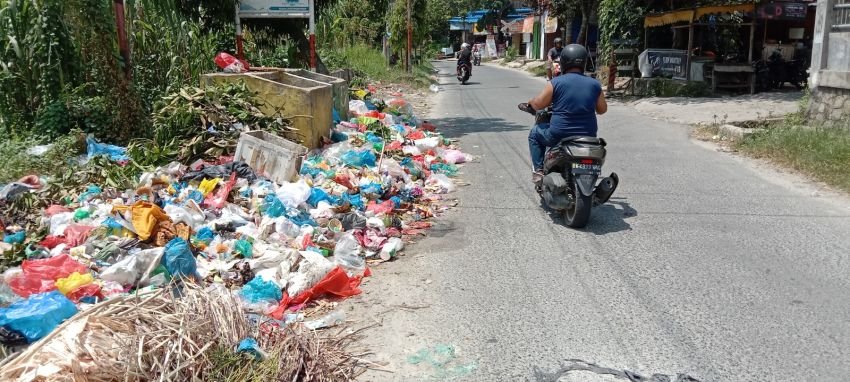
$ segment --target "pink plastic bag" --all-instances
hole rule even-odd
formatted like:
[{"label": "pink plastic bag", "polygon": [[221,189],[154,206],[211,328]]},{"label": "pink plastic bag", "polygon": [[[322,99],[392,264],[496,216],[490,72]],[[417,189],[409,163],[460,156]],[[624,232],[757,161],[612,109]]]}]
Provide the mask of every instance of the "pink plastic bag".
[{"label": "pink plastic bag", "polygon": [[205,201],[205,204],[216,209],[221,209],[226,205],[228,196],[234,187],[236,183],[236,174],[235,172],[231,174],[229,181],[219,188],[218,192],[214,194],[210,194]]},{"label": "pink plastic bag", "polygon": [[78,224],[71,224],[65,229],[64,233],[65,239],[65,243],[70,247],[75,247],[84,244],[89,234],[95,227],[82,225]]}]

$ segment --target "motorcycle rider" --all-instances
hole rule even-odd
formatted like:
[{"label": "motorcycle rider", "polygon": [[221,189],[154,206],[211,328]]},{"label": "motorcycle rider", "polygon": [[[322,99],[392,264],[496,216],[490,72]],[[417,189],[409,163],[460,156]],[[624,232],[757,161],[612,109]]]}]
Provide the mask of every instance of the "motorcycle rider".
[{"label": "motorcycle rider", "polygon": [[[548,51],[547,56],[546,67],[547,79],[550,80],[553,78],[553,63],[561,58],[560,56],[563,49],[562,40],[561,38],[556,38],[554,41],[555,46]],[[563,67],[561,70],[564,71]]]},{"label": "motorcycle rider", "polygon": [[463,43],[461,46],[461,50],[458,57],[457,70],[458,76],[460,73],[460,67],[463,65],[467,65],[469,72],[471,77],[472,62],[471,58],[472,54],[469,43]]},{"label": "motorcycle rider", "polygon": [[534,110],[541,110],[552,105],[552,116],[549,124],[538,124],[533,127],[529,135],[529,146],[533,168],[532,180],[535,184],[540,182],[544,176],[543,169],[546,148],[556,146],[562,139],[572,136],[587,136],[596,137],[598,128],[596,115],[607,113],[607,103],[600,84],[597,80],[583,75],[588,56],[587,50],[579,44],[569,44],[560,53],[561,75],[546,83],[541,93],[528,102]]}]

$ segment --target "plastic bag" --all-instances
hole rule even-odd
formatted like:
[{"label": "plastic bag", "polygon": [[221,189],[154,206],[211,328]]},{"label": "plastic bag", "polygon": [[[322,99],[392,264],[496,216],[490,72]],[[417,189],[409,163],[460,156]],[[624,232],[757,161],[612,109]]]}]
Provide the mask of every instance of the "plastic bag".
[{"label": "plastic bag", "polygon": [[15,293],[22,297],[27,297],[32,294],[45,292],[54,290],[56,280],[66,277],[74,272],[83,273],[87,271],[87,267],[71,258],[70,256],[64,254],[58,256],[45,259],[31,260],[24,260],[21,266],[23,272],[9,279],[9,285]]},{"label": "plastic bag", "polygon": [[406,173],[403,167],[395,160],[390,158],[385,158],[380,169],[387,174],[393,177],[404,177]]},{"label": "plastic bag", "polygon": [[324,190],[315,186],[311,191],[310,197],[308,198],[307,203],[315,208],[320,201],[325,201],[332,205],[339,205],[339,198],[330,195]]},{"label": "plastic bag", "polygon": [[451,150],[445,150],[441,155],[445,162],[449,164],[461,164],[467,162],[467,156],[463,153],[458,150],[449,149]]},{"label": "plastic bag", "polygon": [[162,264],[171,275],[176,276],[190,277],[196,275],[197,271],[197,266],[196,261],[191,251],[187,242],[181,238],[174,238],[165,246],[164,253],[162,260]]},{"label": "plastic bag", "polygon": [[453,177],[457,175],[458,169],[455,165],[442,163],[433,163],[430,168],[432,172],[445,174],[450,177]]},{"label": "plastic bag", "polygon": [[164,211],[174,223],[184,223],[194,230],[203,225],[206,218],[203,212],[198,209],[192,208],[197,206],[194,201],[190,201],[185,207],[172,204],[165,205]]},{"label": "plastic bag", "polygon": [[356,168],[365,167],[374,167],[376,164],[376,157],[374,153],[370,148],[366,150],[358,151],[349,151],[342,154],[341,159],[344,164],[350,167]]},{"label": "plastic bag", "polygon": [[218,190],[215,194],[213,194],[206,198],[205,203],[206,205],[215,209],[221,209],[227,204],[227,200],[229,196],[236,184],[237,180],[235,171],[234,173],[231,173],[230,179],[221,187]]},{"label": "plastic bag", "polygon": [[334,263],[339,266],[343,267],[350,275],[361,274],[365,268],[365,259],[359,255],[362,249],[359,243],[353,235],[346,233],[341,236],[334,247]]},{"label": "plastic bag", "polygon": [[340,267],[337,267],[326,274],[324,278],[313,287],[296,295],[296,297],[288,301],[285,297],[281,302],[280,306],[269,314],[276,319],[281,319],[286,307],[303,304],[314,299],[327,295],[344,298],[353,296],[361,293],[359,286],[363,277],[367,277],[371,274],[367,267],[363,275],[351,277]]},{"label": "plastic bag", "polygon": [[123,286],[135,285],[138,282],[142,286],[148,277],[160,263],[162,257],[165,249],[161,247],[141,251],[137,253],[132,254],[112,265],[100,273],[99,278],[103,280],[117,283]]},{"label": "plastic bag", "polygon": [[211,193],[216,187],[222,179],[218,178],[210,179],[207,178],[203,179],[198,187],[198,189],[203,195],[205,197]]},{"label": "plastic bag", "polygon": [[349,111],[351,115],[356,116],[362,115],[366,114],[369,110],[367,107],[365,102],[361,100],[350,100],[349,103]]},{"label": "plastic bag", "polygon": [[333,311],[322,317],[311,321],[304,322],[304,325],[307,329],[314,330],[336,326],[345,323],[346,315],[344,310],[339,309],[334,311]]},{"label": "plastic bag", "polygon": [[439,146],[440,142],[440,137],[430,137],[428,138],[419,139],[414,141],[415,146],[421,151],[426,151],[434,149]]},{"label": "plastic bag", "polygon": [[303,259],[299,264],[297,272],[293,275],[289,282],[287,289],[288,295],[297,295],[313,286],[322,279],[333,269],[334,265],[331,261],[327,259],[320,254],[310,251],[301,251],[299,252]]},{"label": "plastic bag", "polygon": [[311,187],[302,179],[297,182],[293,183],[286,182],[280,186],[277,192],[277,196],[284,205],[289,208],[296,208],[308,200],[311,192]]},{"label": "plastic bag", "polygon": [[456,190],[456,187],[452,181],[444,174],[433,174],[427,179],[426,184],[439,186],[442,191],[446,193],[450,193]]},{"label": "plastic bag", "polygon": [[130,158],[127,155],[127,148],[97,142],[92,135],[86,137],[87,151],[87,156],[89,160],[97,156],[103,155],[108,156],[110,160],[118,162],[125,161],[129,161]]},{"label": "plastic bag", "polygon": [[50,235],[55,236],[61,236],[64,234],[65,230],[73,221],[73,212],[67,212],[63,213],[58,213],[51,216],[49,220],[50,231]]},{"label": "plastic bag", "polygon": [[95,227],[82,225],[78,224],[70,224],[65,230],[63,234],[65,238],[65,243],[71,247],[75,247],[84,244],[89,234]]},{"label": "plastic bag", "polygon": [[421,153],[420,149],[415,146],[405,146],[402,148],[402,152],[406,155],[411,156],[416,156],[421,155]]},{"label": "plastic bag", "polygon": [[131,215],[131,219],[134,230],[138,235],[140,240],[145,241],[149,239],[154,228],[159,221],[170,221],[170,219],[160,207],[152,203],[143,201],[139,201],[130,206],[113,206],[113,212],[120,212],[129,211]]},{"label": "plastic bag", "polygon": [[60,205],[51,205],[47,208],[46,208],[44,212],[47,217],[51,217],[57,214],[62,213],[72,212],[71,210],[67,208]]},{"label": "plastic bag", "polygon": [[25,231],[18,231],[18,232],[11,234],[6,234],[3,240],[4,243],[13,244],[19,244],[24,242],[26,238],[26,234]]},{"label": "plastic bag", "polygon": [[78,272],[74,272],[67,277],[58,279],[55,283],[55,285],[60,292],[64,295],[68,295],[81,287],[94,282],[93,276],[89,273],[82,274]]},{"label": "plastic bag", "polygon": [[57,291],[36,294],[25,300],[14,303],[7,308],[0,308],[0,325],[19,332],[25,336],[30,343],[37,341],[47,335],[62,322],[77,313],[77,309],[73,302]]},{"label": "plastic bag", "polygon": [[364,210],[365,206],[364,202],[360,194],[342,194],[341,198],[343,202],[350,204],[352,208],[359,210]]},{"label": "plastic bag", "polygon": [[263,352],[256,340],[252,338],[245,338],[240,341],[237,347],[236,353],[243,353],[252,355],[256,361],[260,361],[266,358],[267,354]]},{"label": "plastic bag", "polygon": [[395,206],[391,200],[387,200],[379,204],[374,202],[375,201],[371,202],[367,207],[367,212],[371,212],[377,215],[391,214]]},{"label": "plastic bag", "polygon": [[275,283],[255,276],[251,281],[245,284],[240,293],[244,300],[250,303],[255,303],[263,301],[272,301],[277,302],[281,300],[282,296],[281,288]]},{"label": "plastic bag", "polygon": [[252,243],[246,240],[237,240],[234,246],[234,251],[239,254],[244,258],[253,258],[253,247]]},{"label": "plastic bag", "polygon": [[226,73],[241,73],[246,72],[250,69],[246,62],[240,60],[233,56],[229,54],[224,52],[219,52],[216,56],[214,60],[217,66],[222,69]]}]

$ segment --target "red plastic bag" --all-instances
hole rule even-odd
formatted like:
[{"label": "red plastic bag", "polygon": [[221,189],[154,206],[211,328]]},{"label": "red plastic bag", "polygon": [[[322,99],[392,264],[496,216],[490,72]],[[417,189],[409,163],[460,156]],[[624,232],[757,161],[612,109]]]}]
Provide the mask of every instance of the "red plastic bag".
[{"label": "red plastic bag", "polygon": [[330,272],[317,284],[308,290],[303,292],[294,298],[290,298],[286,293],[279,305],[269,315],[278,320],[282,319],[284,313],[289,307],[303,304],[321,297],[327,295],[343,298],[350,297],[361,293],[359,286],[363,278],[371,276],[371,271],[367,267],[362,276],[349,277],[341,267],[336,267]]},{"label": "red plastic bag", "polygon": [[65,253],[58,256],[45,259],[31,260],[24,260],[21,266],[23,273],[12,278],[9,282],[11,289],[20,296],[26,298],[32,294],[46,292],[56,289],[55,280],[66,277],[74,272],[83,273],[88,271],[87,267],[73,259]]},{"label": "red plastic bag", "polygon": [[217,54],[214,60],[217,66],[219,66],[224,72],[231,73],[241,73],[250,70],[248,64],[244,61],[239,60],[235,57],[225,52],[221,52]]},{"label": "red plastic bag", "polygon": [[28,175],[18,180],[19,183],[22,183],[27,185],[34,189],[39,189],[43,186],[42,185],[38,176],[36,175]]},{"label": "red plastic bag", "polygon": [[389,214],[394,210],[394,204],[391,200],[387,200],[379,204],[378,204],[373,201],[370,201],[367,207],[367,212],[372,212],[376,215]]},{"label": "red plastic bag", "polygon": [[101,293],[101,287],[96,284],[88,284],[83,286],[82,286],[67,294],[66,297],[76,303],[79,303],[80,300],[86,297],[95,297],[101,300],[105,298]]},{"label": "red plastic bag", "polygon": [[65,239],[65,243],[70,247],[75,247],[84,244],[89,234],[95,227],[82,225],[78,224],[71,224],[65,229],[64,233]]},{"label": "red plastic bag", "polygon": [[385,150],[389,152],[392,151],[401,151],[402,149],[402,142],[400,141],[392,141],[390,144],[385,147]]},{"label": "red plastic bag", "polygon": [[406,137],[407,139],[414,140],[423,139],[427,137],[425,135],[422,131],[418,130],[412,130]]},{"label": "red plastic bag", "polygon": [[425,131],[434,132],[437,130],[436,126],[427,121],[424,121],[421,126],[420,129]]},{"label": "red plastic bag", "polygon": [[54,215],[61,213],[73,212],[73,211],[69,209],[59,205],[50,205],[45,211],[45,215],[49,217],[51,217]]},{"label": "red plastic bag", "polygon": [[57,236],[50,236],[50,235],[46,237],[38,244],[48,249],[52,249],[56,247],[61,244],[65,243],[65,238]]}]

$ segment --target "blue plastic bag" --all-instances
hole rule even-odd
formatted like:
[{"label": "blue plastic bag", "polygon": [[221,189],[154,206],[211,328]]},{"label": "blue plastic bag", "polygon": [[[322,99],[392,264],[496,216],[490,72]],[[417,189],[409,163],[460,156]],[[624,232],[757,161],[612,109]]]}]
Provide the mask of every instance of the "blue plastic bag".
[{"label": "blue plastic bag", "polygon": [[274,218],[282,216],[285,212],[285,208],[283,204],[278,197],[274,194],[268,194],[265,198],[261,208],[266,215]]},{"label": "blue plastic bag", "polygon": [[339,124],[341,120],[340,115],[336,108],[334,108],[336,107],[332,108],[332,119],[334,123],[335,124]]},{"label": "blue plastic bag", "polygon": [[311,193],[308,199],[307,198],[307,203],[314,207],[316,207],[320,201],[325,201],[332,205],[338,205],[340,201],[338,197],[332,196],[322,189],[317,187],[311,188]]},{"label": "blue plastic bag", "polygon": [[350,167],[358,168],[363,167],[374,167],[376,164],[376,157],[374,153],[371,149],[360,151],[349,151],[343,154],[340,158],[344,164]]},{"label": "blue plastic bag", "polygon": [[334,144],[335,143],[346,141],[349,139],[347,134],[345,134],[335,130],[331,130],[331,140]]},{"label": "blue plastic bag", "polygon": [[393,202],[395,208],[399,208],[401,206],[402,200],[399,196],[394,196],[389,199]]},{"label": "blue plastic bag", "polygon": [[381,185],[377,183],[368,183],[368,184],[361,186],[360,189],[361,193],[370,194],[382,195],[383,194],[383,190]]},{"label": "blue plastic bag", "polygon": [[25,336],[30,343],[37,341],[51,332],[62,322],[77,313],[77,307],[59,291],[55,290],[50,292],[35,294],[24,300],[16,302],[5,308],[0,308],[0,325],[19,332]]},{"label": "blue plastic bag", "polygon": [[130,158],[127,155],[127,149],[123,147],[100,143],[95,140],[90,134],[86,139],[87,147],[87,155],[88,159],[92,159],[94,157],[103,155],[108,156],[111,161],[129,161]]},{"label": "blue plastic bag", "polygon": [[371,143],[383,143],[384,139],[376,135],[372,132],[367,132],[365,136],[366,140]]},{"label": "blue plastic bag", "polygon": [[252,338],[248,337],[241,340],[238,345],[236,352],[239,353],[246,353],[254,356],[255,360],[263,360],[266,356],[259,346],[256,340]]},{"label": "blue plastic bag", "polygon": [[164,254],[161,263],[172,276],[182,276],[186,277],[195,276],[197,272],[197,266],[196,261],[189,247],[189,245],[183,238],[175,238],[165,245]]},{"label": "blue plastic bag", "polygon": [[19,244],[24,242],[26,238],[26,233],[23,231],[19,231],[13,234],[9,234],[4,237],[4,243],[13,244]]},{"label": "blue plastic bag", "polygon": [[280,287],[272,281],[267,281],[259,277],[255,277],[245,285],[240,292],[244,300],[250,303],[254,303],[268,301],[279,302],[282,298],[282,292]]},{"label": "blue plastic bag", "polygon": [[89,185],[86,190],[82,193],[80,195],[78,200],[81,202],[85,201],[94,196],[98,195],[102,193],[102,189],[99,187],[95,185]]},{"label": "blue plastic bag", "polygon": [[208,227],[203,227],[199,229],[195,236],[195,240],[208,244],[211,243],[215,236],[214,232]]},{"label": "blue plastic bag", "polygon": [[253,252],[253,247],[252,243],[246,240],[239,240],[235,242],[234,248],[235,252],[241,254],[242,257],[247,259],[252,258]]},{"label": "blue plastic bag", "polygon": [[340,197],[344,202],[348,202],[352,207],[359,210],[365,210],[365,205],[361,195],[359,194],[344,194]]},{"label": "blue plastic bag", "polygon": [[287,216],[288,219],[298,226],[309,225],[314,227],[319,225],[310,217],[308,212],[295,209],[291,209]]},{"label": "blue plastic bag", "polygon": [[197,203],[200,204],[204,201],[204,197],[203,193],[198,190],[191,190],[187,196],[187,201],[189,200],[193,200]]}]

